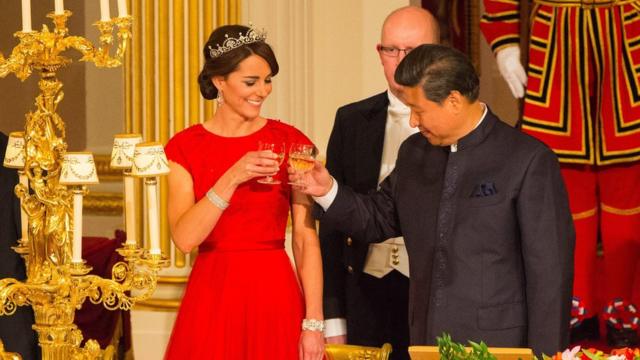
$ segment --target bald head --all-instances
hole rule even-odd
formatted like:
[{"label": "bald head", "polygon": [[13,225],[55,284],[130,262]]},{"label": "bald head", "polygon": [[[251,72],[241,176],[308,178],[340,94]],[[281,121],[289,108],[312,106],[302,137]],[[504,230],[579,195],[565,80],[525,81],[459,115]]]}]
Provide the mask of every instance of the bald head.
[{"label": "bald head", "polygon": [[383,24],[381,34],[381,38],[378,50],[390,91],[398,96],[400,88],[395,82],[394,75],[397,66],[406,54],[406,51],[395,52],[391,51],[385,51],[385,49],[392,49],[409,50],[417,47],[423,44],[435,44],[439,43],[439,29],[437,20],[431,13],[424,9],[414,6],[407,6],[395,10],[388,15]]},{"label": "bald head", "polygon": [[408,40],[421,41],[421,43],[414,46],[416,47],[424,43],[436,44],[439,43],[439,29],[437,19],[428,11],[422,8],[414,6],[406,6],[397,9],[390,13],[384,21],[381,33],[381,41],[384,42],[386,37],[404,37]]}]

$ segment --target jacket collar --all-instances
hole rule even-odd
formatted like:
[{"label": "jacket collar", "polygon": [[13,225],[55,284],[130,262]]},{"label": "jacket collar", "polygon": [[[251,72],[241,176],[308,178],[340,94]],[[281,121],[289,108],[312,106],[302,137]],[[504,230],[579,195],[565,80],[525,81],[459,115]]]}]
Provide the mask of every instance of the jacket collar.
[{"label": "jacket collar", "polygon": [[466,149],[470,149],[476,146],[482,142],[490,133],[493,129],[497,121],[499,121],[495,115],[491,111],[486,104],[486,112],[483,118],[478,126],[465,136],[458,140],[457,145],[457,151],[462,151]]}]

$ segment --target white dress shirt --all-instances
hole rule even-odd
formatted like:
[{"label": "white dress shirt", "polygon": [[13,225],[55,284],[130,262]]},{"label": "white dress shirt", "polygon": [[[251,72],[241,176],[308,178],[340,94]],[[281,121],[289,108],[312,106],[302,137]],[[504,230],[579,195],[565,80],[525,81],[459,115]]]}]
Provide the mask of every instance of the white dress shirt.
[{"label": "white dress shirt", "polygon": [[[409,123],[410,113],[410,108],[403,103],[391,92],[387,91],[389,102],[387,110],[387,118],[385,128],[384,142],[378,184],[379,184],[391,173],[395,166],[400,145],[410,136],[418,132],[418,128],[412,128]],[[363,272],[378,278],[382,278],[395,269],[405,276],[409,277],[408,257],[402,236],[388,239],[383,242],[370,245],[363,270]]]}]

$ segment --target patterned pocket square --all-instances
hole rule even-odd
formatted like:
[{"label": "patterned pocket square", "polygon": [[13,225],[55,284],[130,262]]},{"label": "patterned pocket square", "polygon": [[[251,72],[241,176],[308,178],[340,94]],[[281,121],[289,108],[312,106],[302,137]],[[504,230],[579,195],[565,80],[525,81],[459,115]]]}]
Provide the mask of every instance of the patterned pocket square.
[{"label": "patterned pocket square", "polygon": [[484,182],[486,183],[482,183],[475,186],[470,197],[475,198],[492,196],[498,193],[495,183],[491,182]]}]

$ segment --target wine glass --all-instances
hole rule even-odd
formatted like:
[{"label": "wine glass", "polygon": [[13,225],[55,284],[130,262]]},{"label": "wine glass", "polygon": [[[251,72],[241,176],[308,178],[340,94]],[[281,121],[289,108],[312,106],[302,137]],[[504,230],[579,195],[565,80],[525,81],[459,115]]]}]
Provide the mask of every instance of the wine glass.
[{"label": "wine glass", "polygon": [[[259,151],[269,150],[273,152],[277,157],[276,161],[278,161],[278,166],[282,166],[281,165],[284,159],[285,147],[283,143],[264,142],[260,141],[259,144]],[[269,175],[257,180],[258,183],[267,184],[271,184],[273,185],[282,183],[279,180],[275,179],[270,175]]]},{"label": "wine glass", "polygon": [[[315,148],[312,144],[307,144],[293,143],[290,148],[288,161],[289,163],[297,173],[305,173],[314,168],[315,162],[314,158],[315,154]],[[288,182],[292,185],[305,186],[304,182],[300,181],[296,182]]]}]

